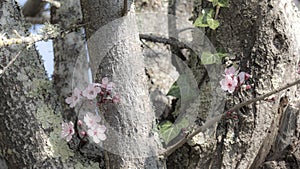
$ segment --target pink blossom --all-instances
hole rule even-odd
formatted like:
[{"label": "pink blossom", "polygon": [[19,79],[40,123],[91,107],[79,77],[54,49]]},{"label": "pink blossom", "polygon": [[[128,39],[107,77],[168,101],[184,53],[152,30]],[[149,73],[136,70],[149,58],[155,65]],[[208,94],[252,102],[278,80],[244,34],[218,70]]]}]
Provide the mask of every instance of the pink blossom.
[{"label": "pink blossom", "polygon": [[112,99],[113,103],[119,103],[120,101],[120,95],[118,94],[114,96],[113,97]]},{"label": "pink blossom", "polygon": [[248,90],[252,88],[251,85],[246,85],[246,90]]},{"label": "pink blossom", "polygon": [[83,122],[80,120],[78,120],[77,123],[78,126],[82,126]]},{"label": "pink blossom", "polygon": [[70,140],[71,140],[72,136],[75,132],[74,131],[74,126],[73,122],[68,122],[70,123],[62,123],[62,125],[61,138],[65,138],[68,143]]},{"label": "pink blossom", "polygon": [[253,78],[252,77],[250,74],[246,73],[245,74],[245,80],[246,82],[249,78]]},{"label": "pink blossom", "polygon": [[113,82],[109,82],[108,78],[106,77],[105,76],[102,80],[102,82],[101,87],[107,90],[112,90],[113,86],[114,88],[114,83]]},{"label": "pink blossom", "polygon": [[86,132],[85,131],[81,131],[80,134],[80,135],[84,137],[85,135],[86,137]]},{"label": "pink blossom", "polygon": [[65,101],[68,105],[69,103],[71,108],[75,107],[75,106],[79,101],[81,97],[81,91],[77,88],[75,88],[73,93],[71,97],[66,98]]},{"label": "pink blossom", "polygon": [[87,88],[82,92],[82,95],[88,99],[91,100],[97,97],[97,94],[101,92],[101,88],[99,87],[97,83],[91,83],[93,84],[89,84]]},{"label": "pink blossom", "polygon": [[107,85],[107,86],[106,90],[111,91],[115,85],[113,82],[109,82]]},{"label": "pink blossom", "polygon": [[239,84],[243,84],[245,81],[245,74],[247,73],[243,72],[240,72],[238,75]]},{"label": "pink blossom", "polygon": [[101,117],[97,115],[93,115],[92,113],[88,112],[84,117],[84,121],[88,128],[94,128],[98,125],[96,124],[101,121]]},{"label": "pink blossom", "polygon": [[226,68],[224,72],[225,72],[225,75],[231,75],[232,76],[236,74],[236,68],[234,66],[230,66],[232,67]]},{"label": "pink blossom", "polygon": [[224,90],[230,92],[228,93],[232,93],[234,92],[236,87],[238,83],[238,81],[236,77],[235,76],[225,75],[225,78],[220,81],[221,87]]},{"label": "pink blossom", "polygon": [[93,140],[95,143],[99,143],[101,139],[102,141],[106,139],[106,135],[103,133],[106,131],[106,127],[103,125],[97,125],[95,128],[89,129],[87,133],[88,133],[89,136],[93,138]]}]

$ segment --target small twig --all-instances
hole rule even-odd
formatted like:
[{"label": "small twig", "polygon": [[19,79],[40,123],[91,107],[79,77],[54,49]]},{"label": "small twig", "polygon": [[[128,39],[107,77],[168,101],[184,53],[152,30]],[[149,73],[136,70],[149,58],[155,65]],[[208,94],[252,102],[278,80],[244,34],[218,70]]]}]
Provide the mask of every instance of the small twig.
[{"label": "small twig", "polygon": [[5,46],[9,46],[15,44],[26,44],[30,46],[31,45],[39,41],[46,41],[50,39],[54,39],[60,36],[61,37],[63,37],[69,33],[76,30],[77,28],[82,27],[86,25],[91,24],[91,22],[84,23],[78,22],[80,23],[76,23],[68,28],[63,30],[60,30],[56,25],[50,24],[46,22],[42,28],[41,27],[41,32],[38,34],[32,34],[26,37],[11,38],[7,38],[4,36],[6,33],[4,35],[0,35],[0,48]]},{"label": "small twig", "polygon": [[19,56],[22,52],[24,50],[20,50],[8,64],[1,70],[0,71],[0,75],[4,74],[6,70],[10,67]]},{"label": "small twig", "polygon": [[[223,113],[207,121],[204,125],[200,127],[192,133],[181,140],[174,145],[170,147],[164,151],[160,154],[161,156],[166,157],[173,153],[173,152],[179,148],[189,140],[195,136],[196,135],[208,128],[222,119],[226,114],[227,113]],[[270,96],[286,89],[295,85],[300,84],[300,79],[294,82],[286,84],[285,86],[270,92],[253,99],[251,99],[249,100],[236,105],[230,109],[225,112],[233,112],[245,106],[255,102],[260,101]]]},{"label": "small twig", "polygon": [[62,34],[62,30],[61,32],[56,26],[49,24],[45,24],[45,25],[41,30],[43,31],[39,34],[32,34],[29,36],[25,37],[21,36],[15,31],[13,32],[18,36],[15,38],[7,38],[4,36],[3,35],[0,39],[0,47],[9,46],[15,44],[28,44],[29,46],[39,41],[53,39],[57,37]]},{"label": "small twig", "polygon": [[177,40],[178,39],[171,38],[167,38],[159,36],[158,36],[151,34],[149,35],[145,34],[141,34],[139,35],[140,39],[145,39],[143,40],[150,41],[156,43],[160,43],[167,44],[169,45],[178,47],[180,49],[187,49],[192,50],[189,46],[184,43]]},{"label": "small twig", "polygon": [[220,7],[219,5],[216,6],[216,10],[215,14],[214,19],[217,19],[219,13]]},{"label": "small twig", "polygon": [[124,0],[123,4],[124,2],[121,16],[126,16],[128,12],[128,7],[129,3],[128,5],[128,0]]},{"label": "small twig", "polygon": [[104,151],[105,164],[106,168],[106,169],[110,169],[110,163],[109,156],[107,151]]}]

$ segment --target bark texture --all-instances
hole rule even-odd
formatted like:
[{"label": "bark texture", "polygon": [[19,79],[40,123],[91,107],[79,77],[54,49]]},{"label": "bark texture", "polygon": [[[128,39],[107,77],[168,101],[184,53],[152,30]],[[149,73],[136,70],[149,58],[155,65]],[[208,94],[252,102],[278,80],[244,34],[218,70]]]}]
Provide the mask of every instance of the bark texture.
[{"label": "bark texture", "polygon": [[[61,115],[61,110],[60,103],[57,102],[58,98],[51,82],[47,78],[41,58],[33,47],[28,48],[24,45],[15,45],[1,48],[1,65],[5,66],[19,51],[23,51],[14,63],[0,78],[1,107],[0,120],[1,122],[0,127],[1,131],[0,136],[0,147],[1,151],[0,166],[1,169],[22,168],[76,168],[99,168],[100,166],[97,160],[86,161],[86,156],[79,156],[76,148],[73,152],[69,146],[78,144],[76,139],[68,146],[66,141],[60,138],[61,126],[63,119]],[[20,10],[15,1],[0,1],[0,14],[1,30],[6,33],[7,38],[18,36],[11,31],[16,30],[22,36],[29,36],[25,29],[24,23],[20,14]],[[92,153],[98,150],[94,148],[89,155],[94,157]]]},{"label": "bark texture", "polygon": [[[52,8],[51,13],[51,22],[54,24],[58,24],[60,28],[68,33],[53,40],[54,56],[54,60],[55,64],[54,67],[53,82],[54,88],[58,96],[57,102],[57,106],[62,109],[62,113],[63,121],[67,122],[72,121],[75,125],[79,119],[83,122],[83,115],[85,108],[80,109],[70,108],[68,104],[64,100],[72,94],[75,88],[82,90],[86,88],[90,81],[90,78],[88,73],[89,69],[89,65],[88,61],[83,27],[81,26],[82,20],[81,6],[79,0],[65,1],[61,1],[62,5],[60,8]],[[83,167],[103,168],[104,166],[102,151],[94,145],[81,139],[76,133],[69,144],[70,149],[74,152],[76,160],[82,162]],[[95,165],[91,165],[88,163],[95,163]],[[76,132],[80,132],[78,127]]]},{"label": "bark texture", "polygon": [[[243,107],[238,113],[239,120],[237,122],[227,121],[221,121],[218,126],[214,135],[208,138],[201,133],[192,140],[197,144],[186,145],[178,150],[168,158],[168,168],[236,168],[257,168],[261,167],[268,168],[299,168],[299,133],[296,128],[299,126],[298,103],[299,93],[296,86],[287,91],[282,92],[276,95],[276,101],[271,103],[263,101],[249,106]],[[254,88],[251,92],[240,94],[237,99],[229,100],[225,108],[229,108],[233,105],[267,92],[279,87],[298,78],[296,71],[299,58],[299,42],[296,40],[299,39],[297,23],[299,23],[299,18],[291,1],[282,1],[278,3],[274,1],[230,1],[230,8],[221,8],[218,19],[222,22],[216,32],[208,31],[209,36],[216,47],[220,47],[226,49],[230,54],[230,59],[238,64],[242,71],[245,71],[253,75]],[[203,76],[203,72],[197,63],[198,59],[192,59],[195,57],[190,57],[189,64],[194,71],[195,78]],[[211,3],[194,3],[202,6],[201,7],[195,6],[195,10],[201,13],[201,8],[210,7]],[[285,98],[287,95],[289,102],[287,105],[281,103]],[[200,110],[206,110],[202,103]],[[285,154],[280,154],[280,150],[284,150]],[[200,90],[206,85],[202,85]],[[198,117],[203,117],[200,113]]]},{"label": "bark texture", "polygon": [[[35,94],[44,87],[42,84],[47,84],[46,76],[40,56],[37,53],[31,46],[27,51],[25,45],[1,48],[1,65],[5,65],[21,50],[23,51],[15,62],[0,78],[1,83],[0,87],[1,99],[0,127],[1,131],[0,138],[0,144],[2,164],[1,168],[27,168],[40,166],[47,161],[48,158],[46,142],[47,138],[45,131],[41,127],[39,121],[35,116],[40,106],[45,105],[45,100],[42,100],[43,96]],[[0,1],[0,10],[1,30],[7,33],[9,37],[15,37],[11,30],[15,30],[21,35],[26,36],[24,26],[24,22],[22,22],[19,9],[14,1]]]},{"label": "bark texture", "polygon": [[[298,58],[298,47],[297,38],[294,33],[298,29],[292,23],[300,23],[295,11],[290,1],[263,1],[246,1],[232,0],[229,8],[222,8],[219,16],[221,23],[220,27],[216,30],[216,46],[225,48],[231,54],[230,59],[234,61],[238,61],[241,70],[251,73],[253,77],[254,88],[250,94],[243,93],[238,100],[233,100],[234,103],[238,103],[247,99],[253,98],[283,85],[296,79],[297,77],[296,71]],[[201,149],[200,154],[200,159],[196,168],[258,168],[265,160],[273,144],[278,134],[279,123],[283,123],[283,116],[287,105],[282,106],[281,101],[287,96],[290,101],[296,101],[298,96],[296,92],[297,88],[293,87],[287,92],[282,92],[276,95],[276,101],[271,103],[262,101],[243,108],[238,112],[239,120],[236,124],[226,121],[221,121],[218,126],[214,140],[205,144],[199,145]],[[295,144],[292,141],[288,144]]]},{"label": "bark texture", "polygon": [[[112,168],[157,168],[161,167],[156,156],[158,151],[159,145],[152,133],[152,125],[155,115],[152,109],[146,85],[146,78],[144,70],[144,60],[140,50],[138,39],[138,34],[134,16],[134,12],[132,6],[132,2],[126,1],[120,3],[120,1],[90,1],[82,0],[81,3],[83,8],[84,22],[87,23],[86,30],[88,41],[89,54],[91,59],[93,76],[95,80],[99,82],[102,78],[106,76],[116,83],[116,90],[120,95],[122,99],[121,103],[117,105],[109,105],[101,107],[102,112],[106,121],[106,125],[108,129],[107,140],[103,142],[103,146],[107,151],[106,166]],[[129,13],[122,19],[125,9],[131,9]]]},{"label": "bark texture", "polygon": [[55,64],[53,76],[54,84],[56,91],[59,96],[59,101],[61,104],[64,112],[63,116],[65,120],[75,120],[76,114],[74,113],[74,109],[70,109],[68,105],[65,103],[65,99],[72,93],[75,87],[76,87],[82,90],[87,86],[89,82],[88,69],[88,65],[87,52],[85,46],[84,35],[83,29],[80,25],[82,18],[80,2],[79,0],[73,1],[62,1],[63,5],[59,8],[52,8],[51,20],[53,24],[58,24],[61,29],[64,30],[69,31],[69,33],[61,37],[59,37],[53,40],[54,54],[54,60]]}]

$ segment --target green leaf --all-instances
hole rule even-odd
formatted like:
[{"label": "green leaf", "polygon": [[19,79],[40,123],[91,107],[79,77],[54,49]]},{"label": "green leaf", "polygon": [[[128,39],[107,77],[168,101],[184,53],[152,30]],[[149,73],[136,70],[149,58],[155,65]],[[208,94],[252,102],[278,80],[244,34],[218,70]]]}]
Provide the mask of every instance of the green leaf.
[{"label": "green leaf", "polygon": [[182,74],[178,77],[177,82],[177,83],[180,89],[181,100],[181,104],[183,104],[190,101],[195,99],[196,98],[198,93],[197,92],[197,84],[196,84],[192,82],[196,82],[194,80],[194,76],[191,77],[189,74]]},{"label": "green leaf", "polygon": [[223,57],[225,57],[228,55],[225,53],[219,53],[213,54],[209,52],[203,52],[201,56],[201,60],[202,64],[207,65],[217,63],[221,63]]},{"label": "green leaf", "polygon": [[158,130],[159,128],[160,132],[165,131],[173,125],[173,123],[169,121],[166,121],[162,123],[163,124],[158,125]]},{"label": "green leaf", "polygon": [[194,26],[201,27],[208,27],[207,21],[204,20],[204,15],[200,15],[196,20],[194,24]]},{"label": "green leaf", "polygon": [[214,14],[214,10],[209,8],[207,9],[203,9],[203,11],[202,15],[199,16],[196,20],[194,24],[194,26],[201,27],[208,27],[214,30],[220,25],[219,21],[218,21],[214,19],[213,20]]},{"label": "green leaf", "polygon": [[219,58],[224,58],[229,55],[227,54],[229,53],[223,53],[219,52],[215,54],[218,55]]},{"label": "green leaf", "polygon": [[182,118],[182,119],[174,124],[175,125],[169,126],[171,122],[166,122],[161,128],[159,132],[160,136],[167,145],[172,139],[173,139],[180,134],[182,129],[185,128],[187,128],[189,124],[188,120],[186,118]]},{"label": "green leaf", "polygon": [[207,13],[207,19],[213,19],[214,17],[214,9],[208,8],[209,9],[205,9],[205,13]]},{"label": "green leaf", "polygon": [[214,11],[213,9],[209,8],[205,9],[203,9],[202,12],[201,16],[200,14],[199,16],[196,20],[194,24],[194,26],[201,27],[208,27],[209,25],[207,21],[209,19],[213,19]]},{"label": "green leaf", "polygon": [[213,29],[214,30],[218,27],[219,27],[220,24],[218,20],[210,19],[208,19],[207,22],[209,26],[209,28]]},{"label": "green leaf", "polygon": [[169,91],[167,94],[167,96],[173,96],[177,98],[181,98],[180,89],[177,83],[178,82],[174,82]]},{"label": "green leaf", "polygon": [[209,0],[209,2],[212,2],[213,6],[219,5],[218,4],[218,0]]},{"label": "green leaf", "polygon": [[229,7],[229,0],[218,0],[218,5],[221,7]]}]

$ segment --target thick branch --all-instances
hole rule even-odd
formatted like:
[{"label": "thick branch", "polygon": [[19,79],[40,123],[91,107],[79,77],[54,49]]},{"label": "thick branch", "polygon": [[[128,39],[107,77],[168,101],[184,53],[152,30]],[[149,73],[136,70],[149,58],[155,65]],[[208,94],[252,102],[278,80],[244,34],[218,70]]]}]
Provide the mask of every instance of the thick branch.
[{"label": "thick branch", "polygon": [[24,5],[22,9],[22,12],[25,17],[34,17],[38,15],[44,7],[46,4],[47,3],[42,0],[27,0],[27,1]]},{"label": "thick branch", "polygon": [[157,43],[161,43],[166,44],[177,47],[177,48],[182,49],[187,49],[191,50],[191,48],[184,43],[179,41],[179,40],[172,38],[166,38],[159,36],[158,36],[151,34],[150,35],[144,34],[139,34],[140,39],[141,39],[152,42]]}]

